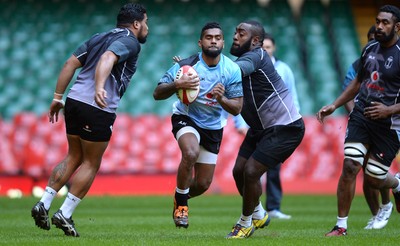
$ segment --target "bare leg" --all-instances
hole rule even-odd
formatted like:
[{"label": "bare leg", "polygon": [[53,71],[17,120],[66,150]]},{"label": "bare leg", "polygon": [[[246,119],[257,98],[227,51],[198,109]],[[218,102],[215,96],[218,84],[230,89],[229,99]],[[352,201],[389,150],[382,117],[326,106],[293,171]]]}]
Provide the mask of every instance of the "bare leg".
[{"label": "bare leg", "polygon": [[82,140],[81,139],[81,143],[83,152],[83,160],[81,165],[74,176],[71,185],[70,193],[74,194],[76,196],[82,199],[86,195],[90,188],[100,167],[101,163],[102,157],[108,145],[108,142],[93,142]]},{"label": "bare leg", "polygon": [[255,208],[259,203],[259,199],[262,193],[262,188],[260,179],[263,174],[267,171],[267,167],[254,159],[254,158],[250,157],[246,163],[244,170],[244,184],[243,188],[242,207],[242,215],[249,216],[253,214]]},{"label": "bare leg", "polygon": [[382,204],[387,204],[391,201],[390,198],[390,189],[380,189],[381,198],[382,202]]},{"label": "bare leg", "polygon": [[180,137],[178,143],[182,153],[182,158],[178,169],[177,178],[177,187],[180,189],[186,189],[190,187],[192,181],[193,169],[198,157],[200,149],[198,141],[195,135],[191,133],[186,133]]},{"label": "bare leg", "polygon": [[349,213],[352,201],[354,197],[355,191],[356,181],[356,177],[362,167],[359,163],[346,158],[344,160],[342,173],[339,180],[337,191],[338,217],[347,217]]},{"label": "bare leg", "polygon": [[[363,182],[363,190],[366,201],[368,205],[373,216],[377,215],[379,208],[379,191],[380,190],[374,189],[369,185],[368,186],[367,182]],[[389,190],[387,190],[387,194],[389,197]]]},{"label": "bare leg", "polygon": [[215,168],[215,164],[204,164],[196,163],[195,166],[195,173],[194,178],[190,187],[189,196],[192,198],[200,195],[207,191],[212,182]]},{"label": "bare leg", "polygon": [[72,175],[81,164],[83,156],[82,148],[79,136],[73,135],[67,135],[68,147],[68,152],[66,158],[53,169],[48,182],[48,186],[52,188],[56,191],[59,191],[68,181]]},{"label": "bare leg", "polygon": [[237,156],[237,157],[234,168],[233,169],[233,175],[237,189],[240,195],[243,196],[244,178],[244,168],[246,164],[247,161],[248,160],[240,156]]},{"label": "bare leg", "polygon": [[381,179],[377,179],[368,175],[365,175],[365,181],[372,187],[380,190],[385,189],[396,188],[398,184],[398,182],[396,178],[390,173],[388,173],[386,179],[382,180]]}]

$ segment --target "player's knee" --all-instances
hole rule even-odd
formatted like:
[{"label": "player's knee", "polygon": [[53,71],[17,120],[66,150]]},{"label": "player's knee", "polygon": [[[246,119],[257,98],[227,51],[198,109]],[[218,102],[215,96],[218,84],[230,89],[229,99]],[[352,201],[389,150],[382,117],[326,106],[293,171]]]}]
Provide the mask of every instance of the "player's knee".
[{"label": "player's knee", "polygon": [[245,169],[244,170],[244,178],[247,180],[258,181],[264,173],[259,170],[258,170],[251,165],[246,165]]},{"label": "player's knee", "polygon": [[199,191],[199,192],[203,193],[208,190],[211,184],[211,180],[205,179],[201,180],[199,180],[197,184],[197,188]]},{"label": "player's knee", "polygon": [[369,180],[379,179],[377,180],[385,180],[387,176],[389,169],[389,167],[377,161],[370,158],[367,163],[366,167],[365,168],[365,172],[366,176],[369,176],[373,178]]},{"label": "player's knee", "polygon": [[238,178],[244,177],[243,176],[243,167],[238,165],[235,165],[233,169],[232,170],[233,178],[234,176],[235,180]]},{"label": "player's knee", "polygon": [[199,154],[199,150],[193,149],[187,149],[189,150],[185,150],[182,154],[182,158],[185,163],[192,164],[196,163]]},{"label": "player's knee", "polygon": [[354,160],[349,159],[345,159],[343,163],[342,177],[345,178],[351,179],[355,179],[362,167],[359,163],[354,161]]},{"label": "player's knee", "polygon": [[363,144],[359,143],[345,143],[344,148],[344,153],[345,159],[349,159],[354,161],[358,163],[362,166],[364,161],[365,156],[367,152],[367,150],[365,146]]}]

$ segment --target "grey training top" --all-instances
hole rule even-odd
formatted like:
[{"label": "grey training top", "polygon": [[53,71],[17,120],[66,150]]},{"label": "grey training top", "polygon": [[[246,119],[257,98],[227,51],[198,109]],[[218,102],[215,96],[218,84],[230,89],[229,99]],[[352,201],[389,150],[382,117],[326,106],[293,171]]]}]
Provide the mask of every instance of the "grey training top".
[{"label": "grey training top", "polygon": [[141,48],[139,42],[131,31],[125,28],[116,28],[106,32],[94,35],[77,49],[73,54],[79,59],[83,66],[77,78],[68,95],[69,98],[91,105],[100,109],[94,100],[95,94],[95,76],[96,66],[102,54],[106,51],[111,51],[119,57],[118,62],[112,69],[110,76],[106,79],[105,88],[107,95],[106,101],[108,106],[102,110],[113,113],[115,113],[119,102],[126,90],[132,77],[136,70],[138,57]]}]

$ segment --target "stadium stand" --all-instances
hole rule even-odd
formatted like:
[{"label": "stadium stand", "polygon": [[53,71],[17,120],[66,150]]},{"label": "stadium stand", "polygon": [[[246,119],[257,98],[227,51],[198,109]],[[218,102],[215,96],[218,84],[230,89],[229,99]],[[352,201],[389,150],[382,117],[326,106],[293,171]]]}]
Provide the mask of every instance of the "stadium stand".
[{"label": "stadium stand", "polygon": [[[119,181],[133,181],[125,175],[134,174],[137,180],[164,191],[172,181],[180,159],[178,147],[171,133],[170,113],[174,97],[162,102],[153,100],[152,93],[159,79],[172,64],[172,56],[179,55],[185,57],[198,51],[197,43],[200,28],[208,21],[220,21],[225,33],[225,46],[224,53],[228,55],[234,29],[239,22],[248,19],[256,19],[264,24],[267,31],[274,34],[278,46],[277,57],[288,63],[294,72],[301,106],[306,123],[306,134],[302,144],[282,167],[283,186],[293,183],[285,192],[306,192],[310,182],[326,182],[333,191],[340,171],[343,153],[343,136],[346,125],[346,117],[339,113],[331,118],[323,125],[319,124],[313,114],[323,105],[332,101],[339,93],[343,72],[359,53],[361,40],[365,40],[365,31],[359,29],[360,18],[370,20],[369,25],[374,21],[373,11],[365,11],[352,1],[342,0],[332,0],[328,6],[316,0],[305,1],[299,16],[294,16],[287,1],[272,0],[266,5],[259,5],[256,0],[214,0],[192,0],[183,2],[179,0],[142,0],[148,9],[150,33],[147,43],[142,48],[138,69],[121,103],[110,144],[99,172],[103,179],[94,186],[93,194],[112,192],[100,182],[112,182],[114,175],[124,175]],[[54,166],[63,158],[67,148],[64,123],[49,124],[46,113],[60,68],[65,60],[81,42],[95,33],[114,27],[114,14],[125,1],[97,0],[44,0],[40,1],[24,0],[0,0],[0,21],[8,25],[0,25],[0,186],[0,195],[5,193],[5,187],[17,183],[13,177],[20,177],[26,187],[43,182]],[[235,192],[231,171],[242,136],[236,133],[233,122],[229,120],[222,145],[212,192]],[[376,9],[368,0],[364,7]],[[165,187],[154,185],[164,181]],[[126,194],[130,191],[118,188]],[[360,31],[363,38],[357,38]],[[28,187],[24,193],[30,192]]]}]

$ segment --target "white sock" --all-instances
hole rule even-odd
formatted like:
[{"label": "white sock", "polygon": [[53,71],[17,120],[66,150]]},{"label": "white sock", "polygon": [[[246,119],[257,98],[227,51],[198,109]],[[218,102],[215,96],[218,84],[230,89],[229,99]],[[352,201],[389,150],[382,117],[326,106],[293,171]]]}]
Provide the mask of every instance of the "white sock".
[{"label": "white sock", "polygon": [[397,186],[398,187],[391,189],[394,191],[392,192],[398,193],[396,192],[400,192],[400,179],[396,177],[395,177],[399,182]]},{"label": "white sock", "polygon": [[190,190],[190,188],[188,188],[184,190],[180,189],[177,187],[176,188],[176,192],[180,194],[188,194]]},{"label": "white sock", "polygon": [[338,215],[337,220],[336,226],[337,225],[339,227],[347,229],[347,224],[348,216],[346,217],[339,217]]},{"label": "white sock", "polygon": [[244,216],[243,213],[237,223],[238,224],[239,224],[244,227],[246,227],[246,228],[251,226],[252,224],[252,215],[248,216]]},{"label": "white sock", "polygon": [[390,201],[386,204],[381,204],[381,208],[384,209],[389,209],[391,206],[390,207],[391,203]]},{"label": "white sock", "polygon": [[43,203],[46,210],[50,210],[49,209],[54,198],[57,194],[57,191],[48,186],[46,186],[45,190],[41,199],[39,201]]},{"label": "white sock", "polygon": [[265,209],[263,207],[261,202],[259,202],[259,203],[254,210],[253,215],[252,213],[252,218],[257,219],[263,219],[265,215]]},{"label": "white sock", "polygon": [[72,214],[79,203],[80,203],[81,199],[68,192],[67,196],[64,201],[64,202],[60,208],[64,217],[66,218],[70,218],[72,215]]}]

